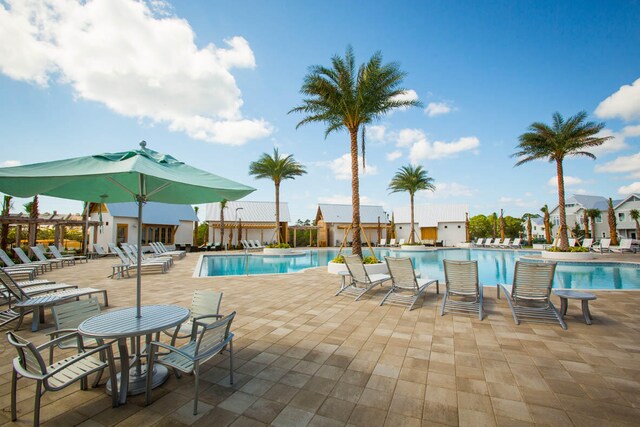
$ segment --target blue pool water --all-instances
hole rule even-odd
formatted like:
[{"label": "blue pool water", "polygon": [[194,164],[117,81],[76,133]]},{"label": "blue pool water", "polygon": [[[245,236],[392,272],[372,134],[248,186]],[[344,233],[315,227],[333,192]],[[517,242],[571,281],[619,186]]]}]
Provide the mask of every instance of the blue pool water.
[{"label": "blue pool water", "polygon": [[[382,260],[384,256],[411,257],[416,269],[420,271],[423,277],[431,277],[444,280],[443,259],[462,260],[477,260],[481,284],[494,285],[498,283],[512,283],[515,261],[521,257],[540,253],[523,251],[468,249],[448,249],[417,253],[398,251],[391,251],[387,249],[375,249],[376,256]],[[204,256],[200,276],[226,276],[230,275],[283,274],[296,272],[309,268],[327,265],[337,254],[338,250],[309,250],[298,256],[271,256],[249,255],[248,259],[243,255],[217,256]],[[558,263],[553,288],[592,289],[640,289],[640,264],[606,263]],[[369,254],[368,249],[363,251],[364,256]],[[345,250],[344,253],[350,253],[350,250]]]}]

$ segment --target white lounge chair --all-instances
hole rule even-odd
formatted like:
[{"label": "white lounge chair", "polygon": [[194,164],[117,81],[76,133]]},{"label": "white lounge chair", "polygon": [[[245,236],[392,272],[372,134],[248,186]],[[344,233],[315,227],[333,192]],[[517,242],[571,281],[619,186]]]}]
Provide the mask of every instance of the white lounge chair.
[{"label": "white lounge chair", "polygon": [[501,248],[510,248],[511,246],[511,239],[509,238],[505,238],[505,240],[498,246]]},{"label": "white lounge chair", "polygon": [[475,247],[482,247],[484,244],[485,239],[483,238],[478,238],[476,242],[472,245]]},{"label": "white lounge chair", "polygon": [[263,246],[258,240],[250,240],[251,244],[252,242],[253,244],[256,249],[260,249],[264,248],[264,244]]},{"label": "white lounge chair", "polygon": [[51,260],[39,261],[33,261],[29,259],[29,258],[20,247],[14,247],[13,249],[16,254],[23,264],[27,265],[36,266],[41,266],[43,269],[43,273],[45,269],[52,270],[52,266],[53,262]]},{"label": "white lounge chair", "polygon": [[497,248],[501,247],[501,240],[500,238],[496,238],[491,245],[492,246],[490,247]]},{"label": "white lounge chair", "polygon": [[510,246],[511,248],[515,248],[519,249],[522,248],[521,238],[516,238],[511,242]]},{"label": "white lounge chair", "polygon": [[389,244],[390,247],[394,247],[397,246],[396,241],[396,239],[392,239],[394,238],[390,239]]},{"label": "white lounge chair", "polygon": [[[173,266],[173,258],[170,256],[165,256],[165,255],[148,258],[142,253],[141,256],[141,263],[143,264],[164,263],[167,269]],[[129,258],[133,263],[138,263],[137,254],[137,246],[128,244],[121,244],[122,248]]]},{"label": "white lounge chair", "polygon": [[58,249],[58,248],[53,245],[49,245],[49,249],[54,258],[59,259],[70,259],[74,261],[73,263],[75,264],[75,261],[80,261],[85,260],[83,261],[88,262],[87,256],[79,255],[70,255],[64,256]]},{"label": "white lounge chair", "polygon": [[573,238],[569,238],[568,241],[569,248],[570,247],[575,247],[577,242],[577,239]]},{"label": "white lounge chair", "polygon": [[33,280],[39,272],[44,272],[44,267],[35,265],[15,264],[13,261],[4,250],[0,249],[0,259],[3,263],[5,267],[5,271],[9,274],[16,277],[28,277],[29,280]]},{"label": "white lounge chair", "polygon": [[591,238],[585,238],[582,243],[582,247],[591,250],[592,245],[594,240]]},{"label": "white lounge chair", "polygon": [[634,252],[632,248],[632,239],[628,239],[624,238],[626,239],[621,239],[618,246],[611,246],[609,247],[610,251],[618,253],[624,253],[628,252],[630,253]]},{"label": "white lounge chair", "polygon": [[356,297],[354,301],[358,301],[363,295],[376,286],[381,284],[391,279],[390,275],[384,274],[375,274],[369,275],[366,270],[361,258],[357,255],[345,255],[344,257],[345,265],[350,275],[350,281],[349,285],[342,287],[336,296],[342,293],[349,294]]},{"label": "white lounge chair", "polygon": [[383,247],[387,246],[387,242],[386,238],[381,238],[378,244],[379,247]]},{"label": "white lounge chair", "polygon": [[483,246],[486,247],[490,247],[492,246],[494,241],[498,239],[487,238],[484,243]]},{"label": "white lounge chair", "polygon": [[51,259],[47,258],[45,254],[43,249],[39,246],[35,246],[30,248],[38,260],[44,262],[49,262],[53,265],[60,268],[64,267],[65,261],[69,265],[76,263],[73,259]]},{"label": "white lounge chair", "polygon": [[423,294],[430,285],[435,284],[439,295],[439,282],[435,279],[423,278],[417,279],[411,258],[405,258],[385,257],[389,272],[391,276],[392,286],[379,305],[383,305],[385,302],[392,303],[396,303],[408,305],[410,312],[417,301]]},{"label": "white lounge chair", "polygon": [[591,246],[591,250],[595,252],[605,253],[606,252],[610,252],[610,247],[611,239],[609,238],[602,238],[599,243]]},{"label": "white lounge chair", "polygon": [[119,267],[123,267],[128,274],[128,269],[135,269],[140,268],[144,271],[148,271],[152,270],[155,271],[159,271],[165,274],[168,270],[164,263],[146,263],[140,264],[131,260],[117,247],[113,247],[112,250],[119,256],[122,263]]}]

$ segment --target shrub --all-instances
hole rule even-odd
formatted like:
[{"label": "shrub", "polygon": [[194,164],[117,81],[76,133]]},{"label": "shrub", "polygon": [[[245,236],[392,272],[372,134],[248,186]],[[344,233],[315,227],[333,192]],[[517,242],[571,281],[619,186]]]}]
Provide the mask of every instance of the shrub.
[{"label": "shrub", "polygon": [[588,248],[582,247],[571,247],[567,249],[569,250],[563,250],[559,248],[561,247],[552,247],[547,249],[548,252],[589,252]]},{"label": "shrub", "polygon": [[287,243],[272,243],[267,246],[267,248],[284,249],[288,249],[292,247]]},{"label": "shrub", "polygon": [[[363,258],[363,264],[376,264],[380,262],[375,256],[367,256]],[[344,264],[344,259],[343,255],[339,255],[335,258],[330,262]]]},{"label": "shrub", "polygon": [[402,246],[423,246],[423,244],[419,242],[415,242],[411,243],[403,243]]}]

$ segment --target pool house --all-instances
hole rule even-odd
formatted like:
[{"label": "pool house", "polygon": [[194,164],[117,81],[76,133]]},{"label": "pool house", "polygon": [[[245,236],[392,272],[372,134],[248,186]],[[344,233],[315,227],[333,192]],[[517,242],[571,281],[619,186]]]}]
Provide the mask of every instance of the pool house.
[{"label": "pool house", "polygon": [[[416,205],[414,211],[414,218],[415,222],[414,229],[417,234],[413,237],[415,241],[421,240],[440,243],[444,246],[455,246],[455,244],[466,241],[465,215],[469,210],[467,205],[461,204],[452,204],[450,205]],[[408,241],[411,228],[411,216],[410,205],[394,209],[395,229],[397,238]]]}]

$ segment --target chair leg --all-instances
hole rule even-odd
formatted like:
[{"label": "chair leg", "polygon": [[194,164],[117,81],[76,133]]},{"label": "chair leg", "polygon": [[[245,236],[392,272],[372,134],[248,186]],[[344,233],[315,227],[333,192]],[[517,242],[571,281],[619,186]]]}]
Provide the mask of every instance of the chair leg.
[{"label": "chair leg", "polygon": [[483,321],[483,290],[482,286],[480,286],[479,291],[479,320]]},{"label": "chair leg", "polygon": [[152,379],[153,375],[151,374],[153,371],[153,367],[155,356],[155,349],[153,345],[150,345],[149,354],[147,360],[147,367],[146,384],[145,405],[149,405],[151,403],[152,383]]},{"label": "chair leg", "polygon": [[443,316],[445,312],[445,309],[448,296],[448,289],[445,289],[444,293],[443,298],[441,309],[441,316]]},{"label": "chair leg", "polygon": [[230,365],[230,384],[233,384],[233,341],[231,338],[229,345],[230,359],[229,357]]},{"label": "chair leg", "polygon": [[107,352],[107,358],[112,391],[112,407],[117,407],[119,404],[119,385],[117,381],[117,377],[114,358],[112,349],[108,347]]},{"label": "chair leg", "polygon": [[17,393],[17,385],[18,375],[17,373],[14,369],[12,374],[11,393],[11,418],[12,422],[17,420],[17,411],[16,407]]},{"label": "chair leg", "polygon": [[34,411],[34,427],[36,427],[40,425],[39,419],[40,417],[40,409],[42,390],[41,391],[42,385],[42,381],[37,381],[35,398]]},{"label": "chair leg", "polygon": [[199,394],[199,363],[197,360],[194,365],[194,369],[193,372],[195,379],[195,386],[194,401],[193,416],[197,415],[197,411]]},{"label": "chair leg", "polygon": [[393,284],[391,288],[391,289],[387,292],[380,303],[380,306],[382,306],[386,300],[394,291]]},{"label": "chair leg", "polygon": [[549,304],[550,308],[553,312],[556,318],[559,322],[562,328],[565,330],[567,329],[566,323],[564,322],[563,318],[553,304],[549,301]]}]

